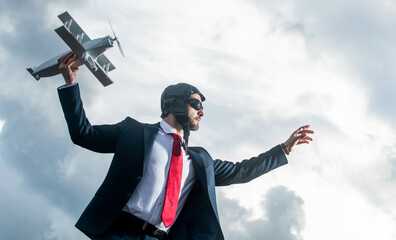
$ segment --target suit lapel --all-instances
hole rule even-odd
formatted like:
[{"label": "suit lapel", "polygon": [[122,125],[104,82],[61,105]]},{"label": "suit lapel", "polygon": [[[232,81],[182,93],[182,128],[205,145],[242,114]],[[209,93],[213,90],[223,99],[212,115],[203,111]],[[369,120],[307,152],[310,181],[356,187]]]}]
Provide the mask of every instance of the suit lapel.
[{"label": "suit lapel", "polygon": [[219,216],[218,216],[216,199],[214,178],[213,167],[211,167],[207,168],[207,167],[210,163],[206,164],[205,160],[208,161],[213,161],[211,157],[208,155],[203,154],[203,151],[200,151],[199,148],[190,147],[189,149],[189,153],[190,157],[192,160],[195,172],[198,176],[200,184],[201,183],[206,195],[209,197],[209,200],[212,206],[212,208],[215,214],[217,219],[219,220]]},{"label": "suit lapel", "polygon": [[157,134],[159,126],[160,126],[158,122],[157,124],[147,124],[144,128],[144,157],[143,174],[147,165],[148,159],[152,149],[156,134]]},{"label": "suit lapel", "polygon": [[189,149],[189,154],[192,160],[193,165],[196,173],[201,183],[203,188],[207,191],[207,181],[206,177],[205,166],[204,161],[201,155],[195,151],[194,150],[196,149],[190,148]]}]

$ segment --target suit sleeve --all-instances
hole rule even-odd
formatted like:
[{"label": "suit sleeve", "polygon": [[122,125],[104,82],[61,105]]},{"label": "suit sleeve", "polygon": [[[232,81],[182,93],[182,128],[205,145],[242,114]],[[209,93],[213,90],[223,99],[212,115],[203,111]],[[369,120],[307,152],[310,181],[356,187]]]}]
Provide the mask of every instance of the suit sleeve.
[{"label": "suit sleeve", "polygon": [[127,124],[126,120],[114,125],[102,125],[92,126],[86,117],[81,98],[78,84],[65,88],[58,88],[58,93],[64,114],[68,127],[70,136],[73,142],[74,143],[80,146],[96,152],[105,153],[112,153],[114,152],[121,129]]},{"label": "suit sleeve", "polygon": [[270,171],[283,165],[287,164],[287,159],[280,145],[278,145],[270,150],[255,157],[235,163],[227,161],[219,160],[218,159],[213,162],[214,166],[215,182],[216,186],[224,186],[232,184],[248,182]]}]

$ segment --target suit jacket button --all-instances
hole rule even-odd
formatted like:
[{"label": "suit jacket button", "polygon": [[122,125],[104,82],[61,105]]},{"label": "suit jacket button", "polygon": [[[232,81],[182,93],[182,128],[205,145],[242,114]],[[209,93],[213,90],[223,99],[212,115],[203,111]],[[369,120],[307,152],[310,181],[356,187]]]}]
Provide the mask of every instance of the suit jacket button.
[{"label": "suit jacket button", "polygon": [[138,176],[137,179],[138,180],[140,181],[142,178],[141,176]]},{"label": "suit jacket button", "polygon": [[132,195],[132,193],[127,193],[126,195],[127,197],[131,197]]}]

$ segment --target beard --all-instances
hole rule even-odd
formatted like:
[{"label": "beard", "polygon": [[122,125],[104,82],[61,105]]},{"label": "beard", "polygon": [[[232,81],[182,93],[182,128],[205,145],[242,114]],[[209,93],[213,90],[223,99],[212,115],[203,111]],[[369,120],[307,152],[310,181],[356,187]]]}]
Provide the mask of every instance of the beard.
[{"label": "beard", "polygon": [[189,119],[189,129],[192,131],[197,131],[199,128],[199,121],[193,121],[196,119]]}]

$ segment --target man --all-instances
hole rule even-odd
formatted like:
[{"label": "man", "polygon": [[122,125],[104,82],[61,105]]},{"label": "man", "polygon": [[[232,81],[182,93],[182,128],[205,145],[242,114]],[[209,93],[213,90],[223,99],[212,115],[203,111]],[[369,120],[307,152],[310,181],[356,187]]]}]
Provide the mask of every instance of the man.
[{"label": "man", "polygon": [[218,239],[224,239],[220,226],[216,203],[215,187],[246,182],[287,163],[285,153],[289,154],[296,146],[313,140],[307,134],[313,134],[308,125],[297,129],[287,141],[256,157],[237,163],[215,160],[201,147],[188,147],[189,130],[198,130],[201,119],[204,115],[202,104],[205,98],[198,89],[188,84],[181,83],[167,87],[161,95],[162,121],[156,124],[144,124],[128,117],[118,124],[92,126],[86,117],[76,81],[76,58],[72,52],[58,59],[60,69],[66,84],[58,89],[60,99],[72,141],[85,148],[102,153],[114,153],[113,159],[104,181],[76,224],[79,229],[92,239]]}]

